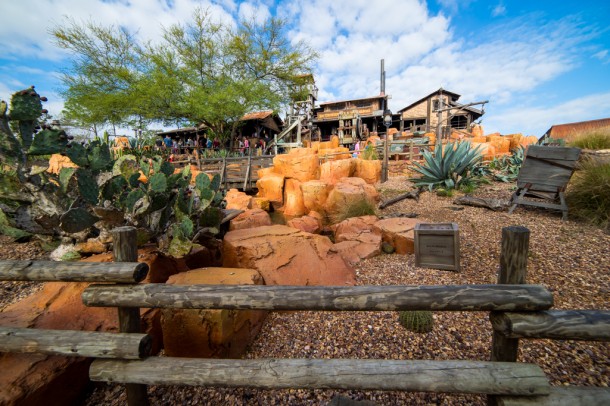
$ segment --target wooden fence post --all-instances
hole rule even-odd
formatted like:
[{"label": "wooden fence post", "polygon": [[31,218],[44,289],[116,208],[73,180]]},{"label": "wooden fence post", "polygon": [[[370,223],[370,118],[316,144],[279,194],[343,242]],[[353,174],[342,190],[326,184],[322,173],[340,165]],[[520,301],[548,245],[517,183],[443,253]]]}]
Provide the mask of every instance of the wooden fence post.
[{"label": "wooden fence post", "polygon": [[[115,262],[137,262],[138,257],[137,244],[137,236],[136,227],[117,227],[112,231],[113,239],[113,253]],[[140,308],[132,308],[118,307],[119,327],[120,333],[140,333]],[[126,384],[126,389],[128,404],[130,406],[141,406],[148,405],[147,389],[146,385],[136,384]]]},{"label": "wooden fence post", "polygon": [[[500,268],[497,284],[525,284],[527,275],[527,260],[529,248],[529,240],[530,232],[528,228],[521,226],[511,226],[502,228],[501,256],[500,257]],[[513,362],[517,362],[519,338],[507,338],[500,333],[494,330],[492,340],[491,361]],[[488,396],[488,405],[497,405],[495,396]]]}]

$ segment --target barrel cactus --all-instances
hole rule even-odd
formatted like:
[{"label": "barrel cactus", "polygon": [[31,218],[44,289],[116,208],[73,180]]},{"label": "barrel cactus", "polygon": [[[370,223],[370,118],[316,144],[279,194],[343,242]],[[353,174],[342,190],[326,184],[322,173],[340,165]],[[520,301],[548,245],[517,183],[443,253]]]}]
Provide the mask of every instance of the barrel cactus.
[{"label": "barrel cactus", "polygon": [[406,329],[413,332],[420,333],[427,333],[432,331],[433,327],[433,317],[431,311],[400,311],[399,314],[399,320],[401,325]]}]

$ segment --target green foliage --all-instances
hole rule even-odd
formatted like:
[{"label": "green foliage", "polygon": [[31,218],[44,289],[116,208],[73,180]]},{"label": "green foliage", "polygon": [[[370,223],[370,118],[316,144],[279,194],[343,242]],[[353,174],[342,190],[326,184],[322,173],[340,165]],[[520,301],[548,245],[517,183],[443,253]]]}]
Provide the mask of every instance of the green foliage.
[{"label": "green foliage", "polygon": [[361,159],[366,160],[378,160],[379,158],[376,148],[371,144],[370,144],[366,146],[361,155]]},{"label": "green foliage", "polygon": [[489,168],[493,169],[493,175],[494,179],[503,182],[511,182],[516,181],[521,167],[523,163],[525,152],[525,147],[521,146],[513,150],[512,155],[500,157],[500,159],[496,158],[489,164]]},{"label": "green foliage", "polygon": [[420,333],[428,333],[432,331],[434,322],[433,315],[431,311],[400,311],[399,314],[399,321],[402,326],[406,329],[413,332]]},{"label": "green foliage", "polygon": [[116,26],[105,27],[91,22],[83,24],[67,19],[63,25],[52,29],[56,44],[74,55],[71,67],[63,77],[66,117],[90,127],[105,124],[122,124],[144,129],[146,122],[161,121],[168,123],[204,123],[222,138],[229,136],[232,127],[225,124],[236,120],[248,111],[271,109],[277,110],[289,99],[291,85],[297,82],[301,74],[310,72],[318,55],[303,42],[291,41],[284,21],[273,18],[260,22],[256,20],[240,20],[234,25],[218,22],[209,11],[197,8],[189,21],[160,28],[162,39],[155,43],[139,41],[124,28]]},{"label": "green foliage", "polygon": [[361,198],[356,198],[345,202],[331,219],[330,219],[333,224],[336,224],[340,222],[349,218],[362,216],[369,215],[375,215],[375,207],[373,203],[368,198],[363,197]]},{"label": "green foliage", "polygon": [[576,171],[570,181],[566,194],[566,200],[570,211],[570,215],[600,226],[610,229],[610,163],[598,163],[593,160],[587,160],[582,163],[580,170]]},{"label": "green foliage", "polygon": [[74,233],[79,232],[86,229],[90,227],[100,219],[96,216],[92,215],[89,211],[84,208],[79,207],[77,208],[73,208],[64,213],[60,218],[60,228],[64,231],[68,233]]},{"label": "green foliage", "polygon": [[596,131],[581,135],[577,138],[569,143],[569,146],[584,149],[598,150],[605,149],[610,149],[610,130],[606,131]]},{"label": "green foliage", "polygon": [[5,235],[12,238],[16,241],[23,241],[28,239],[32,235],[29,233],[18,229],[11,226],[7,217],[4,212],[0,208],[0,234]]},{"label": "green foliage", "polygon": [[421,151],[425,162],[423,165],[415,162],[411,169],[421,174],[423,177],[411,179],[417,187],[426,186],[431,191],[435,188],[442,188],[447,190],[459,188],[462,183],[469,180],[473,177],[472,170],[475,166],[482,158],[478,148],[471,148],[470,142],[461,142],[456,144],[452,143],[448,143],[443,151],[442,146],[437,144],[433,154],[426,150]]}]

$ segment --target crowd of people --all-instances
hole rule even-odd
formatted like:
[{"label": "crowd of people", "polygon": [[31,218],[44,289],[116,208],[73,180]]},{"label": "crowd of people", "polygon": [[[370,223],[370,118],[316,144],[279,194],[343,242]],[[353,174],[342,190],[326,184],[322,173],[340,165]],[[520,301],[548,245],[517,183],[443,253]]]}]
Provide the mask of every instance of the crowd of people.
[{"label": "crowd of people", "polygon": [[[173,138],[166,134],[165,137],[159,137],[155,143],[157,150],[169,151],[172,154],[183,154],[187,153],[191,154],[196,150],[200,153],[206,150],[211,151],[218,151],[221,149],[230,149],[230,144],[226,142],[222,144],[218,137],[200,137],[198,141],[192,137],[187,137],[186,139],[178,138]],[[263,154],[266,146],[266,142],[264,138],[260,138],[240,136],[234,141],[233,150],[245,157],[251,153],[259,156]]]}]

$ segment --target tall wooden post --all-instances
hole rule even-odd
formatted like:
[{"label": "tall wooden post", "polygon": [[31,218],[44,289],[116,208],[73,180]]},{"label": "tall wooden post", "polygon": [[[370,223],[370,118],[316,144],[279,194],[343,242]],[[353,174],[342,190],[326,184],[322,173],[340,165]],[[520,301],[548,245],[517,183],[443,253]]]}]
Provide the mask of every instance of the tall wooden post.
[{"label": "tall wooden post", "polygon": [[[135,227],[119,227],[112,230],[113,240],[113,253],[115,262],[137,262],[138,257],[137,246],[137,235]],[[123,333],[140,333],[140,308],[118,307],[119,327],[119,331]],[[136,384],[126,384],[126,389],[128,404],[130,406],[141,406],[148,405],[147,390],[146,385]]]},{"label": "tall wooden post", "polygon": [[[530,232],[528,228],[521,226],[510,226],[502,229],[501,255],[500,258],[500,270],[498,276],[498,284],[525,284],[527,275],[527,260],[529,248],[529,240]],[[492,340],[491,361],[516,362],[518,354],[519,338],[507,338],[500,333],[494,330]],[[488,405],[497,405],[495,396],[488,396]]]}]

